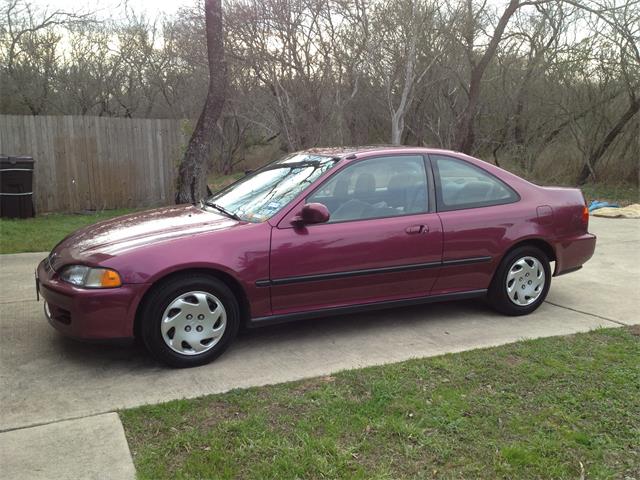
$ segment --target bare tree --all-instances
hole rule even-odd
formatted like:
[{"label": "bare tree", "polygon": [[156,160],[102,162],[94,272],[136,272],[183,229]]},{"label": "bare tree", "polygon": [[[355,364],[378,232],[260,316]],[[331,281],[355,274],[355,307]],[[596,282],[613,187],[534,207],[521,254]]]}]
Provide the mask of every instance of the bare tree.
[{"label": "bare tree", "polygon": [[[475,34],[474,30],[468,31],[465,39],[471,66],[470,76],[467,91],[467,100],[466,105],[459,119],[457,127],[457,150],[466,153],[471,153],[475,140],[474,120],[477,113],[480,98],[482,81],[486,70],[496,53],[508,23],[513,15],[522,5],[521,0],[510,0],[500,17],[487,46],[480,58],[476,62],[473,50],[474,46]],[[467,22],[471,24],[474,11],[472,0],[467,0]]]},{"label": "bare tree", "polygon": [[387,108],[391,127],[390,138],[391,144],[401,144],[406,124],[405,119],[412,107],[416,90],[423,82],[440,55],[440,28],[436,24],[437,8],[434,2],[422,0],[411,0],[400,3],[383,3],[372,11],[372,37],[369,48],[369,61],[374,77],[381,79],[381,86],[384,90],[384,95],[381,99]]},{"label": "bare tree", "polygon": [[210,155],[212,150],[216,123],[222,111],[225,99],[226,79],[226,66],[224,58],[224,43],[222,9],[221,0],[205,0],[205,17],[209,75],[209,84],[206,101],[188,145],[183,159],[179,167],[178,176],[178,187],[176,197],[176,203],[194,203],[205,196],[207,187],[206,180]]},{"label": "bare tree", "polygon": [[[586,159],[578,177],[578,184],[582,185],[591,177],[596,180],[595,169],[600,160],[624,130],[626,126],[640,110],[640,21],[640,9],[637,2],[626,2],[620,6],[616,5],[614,0],[613,4],[608,6],[603,12],[598,12],[596,16],[605,24],[598,31],[604,38],[603,52],[607,58],[615,57],[616,52],[618,59],[611,65],[606,65],[612,69],[619,69],[619,75],[625,87],[628,99],[628,105],[626,109],[621,111],[615,122],[607,130],[605,135],[597,143]],[[636,155],[640,155],[640,151],[636,151]]]},{"label": "bare tree", "polygon": [[542,181],[638,180],[640,109],[639,0],[509,0],[499,3],[481,0],[245,0],[225,3],[223,33],[221,1],[207,1],[204,16],[201,5],[181,8],[174,16],[151,18],[124,7],[125,15],[99,21],[74,13],[45,7],[31,0],[0,0],[0,114],[68,114],[185,119],[184,125],[197,124],[179,169],[178,202],[197,200],[206,191],[206,174],[212,167],[224,173],[266,162],[283,151],[326,145],[393,143],[437,146],[467,151]]},{"label": "bare tree", "polygon": [[39,115],[51,107],[51,98],[54,89],[53,85],[60,66],[59,44],[61,36],[57,29],[91,22],[91,14],[41,7],[24,0],[3,0],[0,9],[0,61],[2,76],[0,87],[3,92],[1,106],[15,98],[20,98],[30,114]]}]

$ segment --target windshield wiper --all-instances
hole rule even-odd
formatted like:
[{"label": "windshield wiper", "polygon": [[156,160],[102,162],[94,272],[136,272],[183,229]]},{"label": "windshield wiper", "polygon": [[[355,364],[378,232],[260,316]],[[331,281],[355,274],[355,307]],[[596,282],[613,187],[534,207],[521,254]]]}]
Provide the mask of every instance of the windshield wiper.
[{"label": "windshield wiper", "polygon": [[219,205],[218,204],[206,201],[201,201],[203,205],[214,208],[215,209],[221,212],[227,216],[234,219],[238,221],[242,221],[242,219],[236,214]]}]

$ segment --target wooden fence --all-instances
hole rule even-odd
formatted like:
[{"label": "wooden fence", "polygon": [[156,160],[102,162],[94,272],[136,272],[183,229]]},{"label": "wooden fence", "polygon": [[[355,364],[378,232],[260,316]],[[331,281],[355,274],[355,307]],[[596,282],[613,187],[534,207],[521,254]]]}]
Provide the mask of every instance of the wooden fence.
[{"label": "wooden fence", "polygon": [[37,212],[76,211],[161,205],[173,202],[176,168],[187,139],[184,135],[181,120],[139,119],[74,116],[26,116],[0,115],[0,155],[30,155],[35,159],[34,190],[34,201]]}]

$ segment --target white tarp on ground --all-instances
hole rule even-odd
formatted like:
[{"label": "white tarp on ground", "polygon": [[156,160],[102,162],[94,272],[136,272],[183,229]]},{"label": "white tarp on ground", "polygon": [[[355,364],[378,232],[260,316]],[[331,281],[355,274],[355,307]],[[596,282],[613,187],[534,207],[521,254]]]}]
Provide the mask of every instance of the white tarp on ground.
[{"label": "white tarp on ground", "polygon": [[594,210],[591,214],[595,216],[601,217],[616,218],[640,218],[640,204],[632,204],[622,208],[616,208],[606,207]]}]

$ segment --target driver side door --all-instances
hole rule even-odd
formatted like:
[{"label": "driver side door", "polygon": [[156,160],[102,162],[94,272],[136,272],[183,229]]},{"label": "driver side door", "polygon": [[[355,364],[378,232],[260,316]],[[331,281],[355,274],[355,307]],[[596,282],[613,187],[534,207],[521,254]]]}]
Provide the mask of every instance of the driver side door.
[{"label": "driver side door", "polygon": [[422,155],[394,155],[356,161],[340,169],[292,210],[292,216],[306,203],[323,203],[330,210],[331,218],[325,223],[294,227],[287,215],[272,232],[270,263],[270,282],[273,314],[282,314],[352,305],[421,297],[429,294],[440,270],[442,251],[442,228],[433,203],[431,171]]}]

